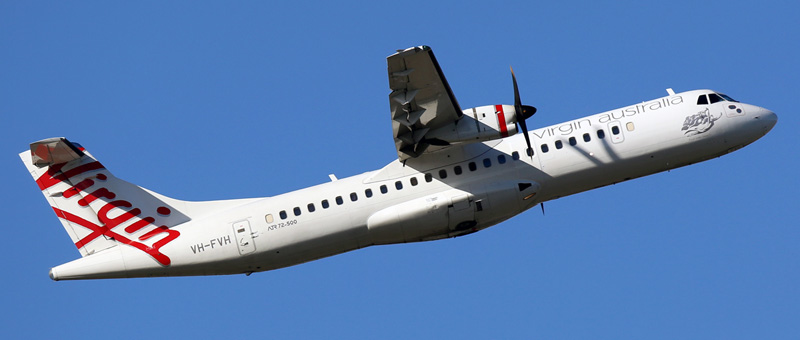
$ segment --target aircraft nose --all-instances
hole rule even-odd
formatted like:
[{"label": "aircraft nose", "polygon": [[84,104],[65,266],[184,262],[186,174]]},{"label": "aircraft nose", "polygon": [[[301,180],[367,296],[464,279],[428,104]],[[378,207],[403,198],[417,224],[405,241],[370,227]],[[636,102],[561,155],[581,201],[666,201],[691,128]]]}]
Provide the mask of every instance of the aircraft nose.
[{"label": "aircraft nose", "polygon": [[753,118],[757,119],[763,123],[765,128],[765,133],[769,132],[776,124],[778,119],[776,114],[768,109],[761,108],[760,112]]}]

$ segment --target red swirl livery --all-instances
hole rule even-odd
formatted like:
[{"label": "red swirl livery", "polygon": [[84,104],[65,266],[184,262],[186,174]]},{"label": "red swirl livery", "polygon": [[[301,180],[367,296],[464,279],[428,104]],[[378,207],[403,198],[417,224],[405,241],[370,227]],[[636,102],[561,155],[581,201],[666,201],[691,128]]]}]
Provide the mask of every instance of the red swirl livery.
[{"label": "red swirl livery", "polygon": [[[143,189],[114,177],[101,163],[97,161],[82,148],[62,138],[39,141],[32,145],[32,158],[38,159],[40,168],[33,166],[29,167],[39,187],[51,205],[53,210],[61,220],[76,246],[84,256],[122,244],[146,253],[163,266],[168,266],[172,263],[169,256],[161,252],[161,248],[180,237],[180,232],[169,227],[188,221],[186,217],[182,215],[171,217],[173,209],[168,204],[149,194]],[[67,162],[56,163],[54,162],[68,160]],[[71,159],[67,153],[73,154]]]}]

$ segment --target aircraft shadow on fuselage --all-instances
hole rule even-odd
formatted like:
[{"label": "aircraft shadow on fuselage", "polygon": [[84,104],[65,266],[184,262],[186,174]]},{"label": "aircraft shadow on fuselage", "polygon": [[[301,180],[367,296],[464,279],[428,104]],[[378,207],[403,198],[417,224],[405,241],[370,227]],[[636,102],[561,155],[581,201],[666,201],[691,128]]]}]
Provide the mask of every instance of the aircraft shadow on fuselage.
[{"label": "aircraft shadow on fuselage", "polygon": [[[459,164],[467,172],[467,164],[474,161],[478,167],[478,171],[487,170],[482,164],[482,160],[487,158],[492,161],[492,165],[505,166],[505,164],[497,164],[497,157],[502,154],[510,161],[514,158],[511,153],[518,152],[522,161],[512,161],[516,167],[527,167],[523,172],[531,174],[529,179],[541,180],[551,179],[553,175],[541,170],[542,164],[546,170],[548,163],[554,162],[554,158],[547,158],[540,162],[541,151],[536,145],[532,145],[534,152],[533,156],[528,156],[525,151],[526,145],[521,145],[518,150],[514,149],[507,153],[500,150],[505,148],[499,146],[508,139],[504,138],[489,141],[464,144],[454,144],[442,147],[430,146],[431,150],[416,158],[411,158],[404,162],[404,166],[409,167],[420,173],[430,173],[434,174],[441,169],[451,170]],[[621,158],[611,145],[608,138],[598,138],[606,157],[611,160],[605,162],[588,148],[579,143],[575,145],[570,145],[567,140],[561,140],[565,146],[561,149],[552,148],[548,151],[555,154],[551,157],[564,157],[572,150],[598,167],[618,162]],[[450,185],[455,188],[459,188],[460,183],[466,182],[455,176],[450,176],[444,179],[434,176],[438,180]],[[494,170],[489,166],[488,171]],[[543,141],[539,142],[553,142],[551,141]]]},{"label": "aircraft shadow on fuselage", "polygon": [[593,153],[589,151],[584,147],[579,144],[573,145],[569,145],[567,141],[561,141],[566,144],[565,148],[568,148],[573,150],[597,166],[602,166],[606,164],[614,163],[620,161],[621,159],[617,153],[613,149],[609,143],[609,138],[603,138],[599,140],[604,150],[608,156],[612,161],[605,163],[596,157]]},{"label": "aircraft shadow on fuselage", "polygon": [[[469,176],[473,173],[499,171],[507,173],[511,170],[504,167],[514,166],[518,174],[526,174],[524,178],[505,177],[509,179],[520,180],[543,181],[553,178],[533,164],[539,163],[535,156],[527,156],[524,145],[520,150],[511,150],[506,152],[498,148],[505,140],[499,139],[481,143],[459,144],[452,145],[424,154],[417,158],[408,159],[404,165],[422,174],[431,174],[435,180],[439,181],[453,188],[469,192],[474,188],[474,181],[464,179],[465,175]],[[454,170],[456,166],[460,166],[463,174],[457,175]],[[446,178],[441,178],[439,170],[444,170],[448,173]],[[514,160],[513,152],[519,153],[520,159]],[[502,165],[498,159],[501,155],[506,159]],[[476,170],[470,170],[469,164],[474,162]],[[485,166],[484,160],[488,159],[490,166]],[[479,176],[485,179],[488,175],[484,174]]]}]

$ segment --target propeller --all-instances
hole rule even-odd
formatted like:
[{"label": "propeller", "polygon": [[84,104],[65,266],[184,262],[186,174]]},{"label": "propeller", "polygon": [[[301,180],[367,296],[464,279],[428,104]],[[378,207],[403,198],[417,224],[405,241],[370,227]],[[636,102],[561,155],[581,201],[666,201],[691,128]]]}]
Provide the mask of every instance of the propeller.
[{"label": "propeller", "polygon": [[533,152],[527,127],[525,119],[529,118],[535,114],[537,110],[534,106],[523,105],[522,106],[517,83],[514,73],[513,68],[511,68],[512,79],[514,88],[514,99],[515,117],[519,126],[522,130],[526,141],[527,147],[526,151],[529,156],[533,157]]}]

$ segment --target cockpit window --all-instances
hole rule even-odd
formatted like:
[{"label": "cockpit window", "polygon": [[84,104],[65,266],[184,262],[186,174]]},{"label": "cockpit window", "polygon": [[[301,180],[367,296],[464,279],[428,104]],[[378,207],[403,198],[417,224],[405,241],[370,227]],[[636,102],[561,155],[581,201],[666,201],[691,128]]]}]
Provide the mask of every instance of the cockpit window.
[{"label": "cockpit window", "polygon": [[712,93],[710,94],[709,95],[709,99],[711,104],[722,101],[724,101],[724,99],[717,94],[716,93]]},{"label": "cockpit window", "polygon": [[724,94],[720,93],[711,93],[707,95],[702,93],[698,98],[697,105],[702,105],[711,104],[723,101],[739,102]]},{"label": "cockpit window", "polygon": [[726,95],[721,93],[716,93],[727,101],[734,102],[739,102]]}]

